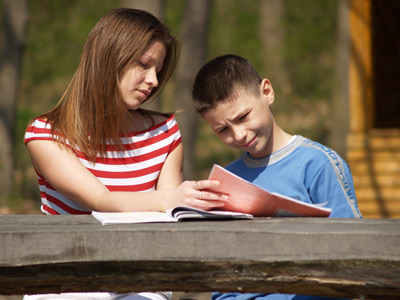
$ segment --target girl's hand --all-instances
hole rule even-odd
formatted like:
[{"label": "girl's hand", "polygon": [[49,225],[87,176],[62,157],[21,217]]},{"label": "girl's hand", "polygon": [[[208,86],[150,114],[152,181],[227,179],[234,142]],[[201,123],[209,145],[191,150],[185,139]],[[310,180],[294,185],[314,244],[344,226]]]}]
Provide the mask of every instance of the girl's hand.
[{"label": "girl's hand", "polygon": [[177,203],[173,204],[176,206],[180,205],[189,206],[200,209],[207,210],[224,206],[226,201],[228,200],[228,196],[224,194],[219,193],[210,191],[213,187],[219,186],[220,182],[215,180],[202,180],[200,181],[186,181],[181,184],[176,190],[176,197]]}]

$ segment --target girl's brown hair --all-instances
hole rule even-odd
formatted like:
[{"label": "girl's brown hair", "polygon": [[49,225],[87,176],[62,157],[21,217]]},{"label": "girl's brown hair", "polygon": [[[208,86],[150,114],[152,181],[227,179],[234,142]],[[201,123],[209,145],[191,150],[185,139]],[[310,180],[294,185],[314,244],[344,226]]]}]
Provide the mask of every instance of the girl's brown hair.
[{"label": "girl's brown hair", "polygon": [[46,119],[52,127],[53,135],[60,143],[65,144],[66,138],[72,147],[77,147],[93,162],[99,153],[105,154],[107,142],[112,144],[121,149],[121,134],[126,133],[126,127],[131,116],[123,101],[120,91],[120,80],[126,68],[136,61],[151,40],[155,39],[162,42],[166,48],[166,55],[163,66],[158,75],[159,86],[152,90],[149,100],[154,99],[160,92],[167,82],[176,66],[179,55],[179,48],[177,40],[171,36],[167,27],[151,14],[142,10],[119,8],[111,11],[98,22],[89,34],[83,49],[78,67],[68,87],[55,108],[39,117]]}]

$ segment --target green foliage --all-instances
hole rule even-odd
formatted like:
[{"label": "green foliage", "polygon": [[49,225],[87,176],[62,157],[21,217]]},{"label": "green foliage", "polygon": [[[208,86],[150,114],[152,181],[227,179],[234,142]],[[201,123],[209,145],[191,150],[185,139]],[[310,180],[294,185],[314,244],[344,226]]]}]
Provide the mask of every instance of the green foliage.
[{"label": "green foliage", "polygon": [[228,0],[218,0],[213,2],[213,7],[211,16],[209,32],[210,32],[208,48],[208,60],[217,56],[230,53],[240,55],[250,60],[257,70],[261,70],[263,57],[262,44],[261,40],[258,38],[259,24],[260,17],[257,13],[260,0],[246,1],[248,0],[238,0],[234,1]]},{"label": "green foliage", "polygon": [[30,20],[27,33],[27,40],[22,72],[21,105],[33,105],[37,112],[43,112],[45,108],[48,109],[56,103],[64,91],[76,68],[83,45],[89,32],[101,16],[111,9],[117,7],[119,2],[115,0],[105,1],[87,0],[83,1],[75,0],[36,0],[30,2]]},{"label": "green foliage", "polygon": [[[111,9],[119,6],[119,0],[35,0],[30,2],[30,17],[22,69],[22,75],[18,108],[18,115],[16,147],[17,151],[17,183],[19,190],[15,197],[23,199],[38,198],[36,181],[29,157],[22,141],[26,125],[32,117],[53,107],[59,99],[67,86],[76,68],[83,45],[88,34],[98,19]],[[283,54],[291,92],[284,101],[285,105],[278,110],[279,115],[286,115],[287,127],[291,133],[302,134],[324,143],[330,127],[327,113],[333,89],[334,55],[336,40],[336,20],[337,0],[283,0],[285,7],[284,21],[282,25],[285,29],[285,48]],[[210,23],[207,60],[222,54],[233,53],[247,57],[258,70],[262,71],[265,63],[262,41],[259,37],[260,18],[268,18],[268,15],[259,16],[260,0],[213,0]],[[201,122],[196,151],[197,158],[195,163],[199,178],[206,177],[213,163],[225,165],[240,155],[239,151],[233,150],[222,144],[206,123]],[[186,0],[165,0],[165,22],[173,35],[179,36]],[[168,111],[172,111],[174,98],[173,90],[173,77],[163,96],[163,109]],[[318,122],[318,126],[310,124],[310,118]],[[313,106],[319,108],[313,112]]]},{"label": "green foliage", "polygon": [[185,1],[181,0],[166,0],[165,5],[165,16],[164,23],[167,25],[170,30],[171,34],[175,36],[179,36],[180,30],[180,24],[182,23],[184,10],[185,8]]},{"label": "green foliage", "polygon": [[333,69],[336,38],[336,26],[337,0],[285,0],[285,7],[286,15],[285,20],[286,38],[285,57],[290,76],[292,86],[295,94],[299,97],[307,101],[320,100],[322,97],[326,99],[330,97],[332,92]]}]

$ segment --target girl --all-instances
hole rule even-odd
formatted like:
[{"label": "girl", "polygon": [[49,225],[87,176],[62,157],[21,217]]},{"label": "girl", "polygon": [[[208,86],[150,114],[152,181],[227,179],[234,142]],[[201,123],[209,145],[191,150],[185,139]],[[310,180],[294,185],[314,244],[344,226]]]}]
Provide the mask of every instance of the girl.
[{"label": "girl", "polygon": [[179,129],[174,116],[141,109],[141,104],[156,97],[169,79],[178,61],[178,43],[165,26],[151,14],[140,10],[120,8],[111,11],[98,22],[89,35],[82,52],[78,68],[62,98],[54,109],[35,118],[26,130],[25,139],[38,179],[42,202],[41,210],[45,214],[89,214],[93,211],[115,212],[132,211],[161,211],[179,205],[191,206],[206,210],[222,206],[227,196],[203,190],[219,185],[217,181],[182,181],[183,153]]}]

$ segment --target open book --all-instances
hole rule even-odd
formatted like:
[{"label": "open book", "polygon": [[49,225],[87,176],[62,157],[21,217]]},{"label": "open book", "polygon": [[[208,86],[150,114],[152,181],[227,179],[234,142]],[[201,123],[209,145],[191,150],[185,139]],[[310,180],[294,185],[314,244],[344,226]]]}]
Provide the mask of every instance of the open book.
[{"label": "open book", "polygon": [[222,211],[207,211],[185,206],[180,206],[169,209],[164,212],[126,212],[122,213],[104,212],[99,212],[93,211],[92,214],[102,225],[116,224],[137,223],[147,223],[170,222],[177,222],[185,220],[225,220],[248,219],[252,219],[253,215],[238,212]]},{"label": "open book", "polygon": [[220,166],[215,164],[208,179],[219,180],[221,185],[211,190],[227,194],[230,200],[220,209],[251,214],[257,217],[272,217],[276,216],[281,217],[327,217],[331,214],[331,209],[316,205],[307,203],[279,194],[270,192],[254,184],[249,182]]}]

